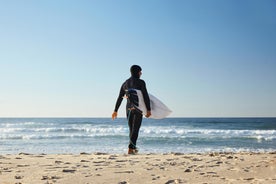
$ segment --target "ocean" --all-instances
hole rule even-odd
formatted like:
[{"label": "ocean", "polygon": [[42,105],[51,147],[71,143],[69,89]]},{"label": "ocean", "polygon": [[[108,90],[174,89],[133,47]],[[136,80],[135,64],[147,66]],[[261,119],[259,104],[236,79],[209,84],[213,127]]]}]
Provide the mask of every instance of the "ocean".
[{"label": "ocean", "polygon": [[[137,143],[140,153],[169,153],[173,152],[180,153],[195,153],[218,152],[238,152],[242,151],[259,152],[276,151],[276,118],[169,118],[158,120],[148,119],[144,118]],[[126,153],[129,139],[127,122],[126,118],[119,118],[113,121],[109,118],[0,118],[0,154],[16,154],[21,152],[37,154],[78,154],[83,152],[90,153],[100,152],[121,154]]]}]

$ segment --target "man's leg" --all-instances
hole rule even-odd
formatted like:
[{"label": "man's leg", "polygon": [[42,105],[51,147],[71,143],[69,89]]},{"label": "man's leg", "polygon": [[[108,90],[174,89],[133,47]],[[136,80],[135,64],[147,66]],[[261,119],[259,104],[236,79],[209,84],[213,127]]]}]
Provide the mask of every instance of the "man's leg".
[{"label": "man's leg", "polygon": [[129,114],[128,116],[129,132],[130,141],[129,146],[130,149],[136,149],[136,143],[138,138],[139,132],[140,126],[141,128],[142,118],[142,114],[139,112],[135,110],[132,110]]}]

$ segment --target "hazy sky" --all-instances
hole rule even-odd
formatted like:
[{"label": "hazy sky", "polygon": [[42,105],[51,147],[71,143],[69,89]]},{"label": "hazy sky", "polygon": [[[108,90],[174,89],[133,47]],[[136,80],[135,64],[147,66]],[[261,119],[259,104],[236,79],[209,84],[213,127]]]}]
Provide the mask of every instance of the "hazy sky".
[{"label": "hazy sky", "polygon": [[[276,116],[276,0],[144,0],[140,1],[124,0],[24,0],[0,0],[0,117],[111,117],[121,84],[130,76],[129,69],[132,64],[139,64],[143,69],[142,79],[146,81],[148,91],[158,97],[173,110],[171,117],[217,117]],[[119,116],[125,116],[125,102],[123,102],[119,111]]]}]

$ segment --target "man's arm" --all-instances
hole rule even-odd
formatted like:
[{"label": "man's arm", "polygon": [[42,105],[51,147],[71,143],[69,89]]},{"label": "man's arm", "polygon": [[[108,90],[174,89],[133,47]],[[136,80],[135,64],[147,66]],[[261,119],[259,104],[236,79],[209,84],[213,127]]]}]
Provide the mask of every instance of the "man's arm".
[{"label": "man's arm", "polygon": [[114,111],[112,115],[112,117],[113,121],[116,117],[117,119],[117,112],[122,102],[123,98],[124,94],[125,96],[125,92],[122,84],[119,95],[117,99]]}]

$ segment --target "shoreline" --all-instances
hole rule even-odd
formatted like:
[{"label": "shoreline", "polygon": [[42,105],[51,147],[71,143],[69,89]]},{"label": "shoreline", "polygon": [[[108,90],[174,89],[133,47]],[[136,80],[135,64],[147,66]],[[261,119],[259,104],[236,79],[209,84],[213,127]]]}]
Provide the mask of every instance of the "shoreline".
[{"label": "shoreline", "polygon": [[65,154],[31,154],[27,153],[11,154],[4,154],[0,155],[0,180],[2,184],[29,183],[47,184],[51,183],[70,184],[81,183],[79,184],[106,183],[118,183],[122,184],[133,183],[162,183],[166,184],[181,183],[271,183],[276,183],[276,151],[259,153],[251,152],[221,152],[199,153],[192,153],[188,154],[182,153],[175,153],[155,154],[157,153],[130,155],[125,154],[95,153]]}]

